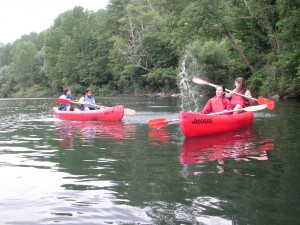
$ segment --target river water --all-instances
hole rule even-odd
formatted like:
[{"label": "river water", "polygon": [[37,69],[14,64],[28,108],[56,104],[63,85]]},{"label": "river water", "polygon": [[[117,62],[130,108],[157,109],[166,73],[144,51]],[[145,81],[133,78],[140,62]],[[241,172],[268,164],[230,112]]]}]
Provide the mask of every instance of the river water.
[{"label": "river water", "polygon": [[151,119],[158,118],[177,119],[181,104],[180,99],[172,98],[126,97],[106,98],[97,101],[103,105],[111,105],[122,104],[137,111],[136,116],[125,116],[121,122],[82,122],[62,121],[52,117],[51,108],[57,105],[54,99],[0,99],[0,180],[0,223],[17,225],[76,224],[84,225],[103,224],[138,224],[142,225],[223,224],[298,224],[300,220],[300,142],[298,130],[300,126],[300,102],[277,101],[275,110],[266,109],[255,113],[255,121],[253,126],[243,130],[200,138],[185,139],[177,122],[171,123],[159,130],[151,130],[146,122]]}]

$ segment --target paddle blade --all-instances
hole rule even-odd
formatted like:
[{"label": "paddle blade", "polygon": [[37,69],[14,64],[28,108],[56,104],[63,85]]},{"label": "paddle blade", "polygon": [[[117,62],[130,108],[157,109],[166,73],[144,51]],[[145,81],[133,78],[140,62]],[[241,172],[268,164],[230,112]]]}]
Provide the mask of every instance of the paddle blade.
[{"label": "paddle blade", "polygon": [[133,109],[128,108],[124,108],[124,114],[127,115],[135,115],[136,113],[137,112]]},{"label": "paddle blade", "polygon": [[61,104],[69,104],[72,102],[68,99],[56,98],[56,102],[60,103]]},{"label": "paddle blade", "polygon": [[262,104],[266,104],[268,109],[272,109],[270,110],[274,109],[275,105],[274,101],[271,100],[266,98],[260,98],[256,99],[257,102],[262,105]]},{"label": "paddle blade", "polygon": [[150,128],[155,129],[159,129],[168,125],[168,122],[162,122],[158,124],[152,123],[153,124],[149,124],[149,126]]},{"label": "paddle blade", "polygon": [[164,118],[159,118],[151,120],[150,121],[149,119],[148,124],[150,128],[154,128],[158,129],[165,126],[169,123],[169,120],[168,120]]},{"label": "paddle blade", "polygon": [[193,77],[192,81],[195,83],[201,85],[199,84],[204,85],[211,85],[206,81],[196,77]]},{"label": "paddle blade", "polygon": [[266,106],[268,105],[264,104],[262,105],[258,105],[246,107],[241,109],[242,110],[249,112],[251,111],[252,112],[262,110],[268,107]]}]

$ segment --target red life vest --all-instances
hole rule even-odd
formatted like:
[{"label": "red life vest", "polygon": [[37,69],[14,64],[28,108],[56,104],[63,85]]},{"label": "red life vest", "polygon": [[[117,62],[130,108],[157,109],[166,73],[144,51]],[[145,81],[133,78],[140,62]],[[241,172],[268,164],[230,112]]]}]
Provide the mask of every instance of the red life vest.
[{"label": "red life vest", "polygon": [[220,112],[224,110],[223,98],[212,98],[211,101],[212,112],[214,113],[216,112]]},{"label": "red life vest", "polygon": [[[232,106],[234,107],[238,104],[239,104],[243,107],[249,106],[250,105],[250,101],[246,98],[244,97],[233,93],[232,95],[231,102]],[[241,91],[234,91],[236,92],[240,94],[246,95],[245,94],[247,90],[246,90],[244,94],[243,91],[243,90],[239,90]]]}]

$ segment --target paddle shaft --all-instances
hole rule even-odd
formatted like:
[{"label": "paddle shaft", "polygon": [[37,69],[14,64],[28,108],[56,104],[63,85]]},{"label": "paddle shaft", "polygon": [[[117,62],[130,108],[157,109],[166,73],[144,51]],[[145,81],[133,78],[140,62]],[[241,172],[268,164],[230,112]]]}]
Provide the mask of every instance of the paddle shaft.
[{"label": "paddle shaft", "polygon": [[[244,95],[237,92],[235,92],[226,88],[224,89],[228,92],[230,92],[240,96],[252,99],[253,100],[257,101],[259,99],[255,99],[255,98]],[[216,88],[217,86],[217,85],[209,83],[208,84],[208,85]]]},{"label": "paddle shaft", "polygon": [[251,112],[262,110],[266,108],[267,106],[265,103],[264,105],[260,105],[252,106],[247,107],[235,110],[227,110],[220,112],[213,113],[207,114],[205,115],[213,115],[227,113],[242,111]]},{"label": "paddle shaft", "polygon": [[162,124],[166,124],[170,122],[177,121],[179,121],[179,119],[168,119],[161,118],[157,119],[149,120],[148,123],[151,124],[155,125]]},{"label": "paddle shaft", "polygon": [[[268,109],[274,109],[275,106],[274,101],[271,100],[266,98],[260,98],[258,99],[241,94],[228,89],[224,89],[228,92],[230,92],[240,96],[248,98],[255,101],[259,104],[266,104]],[[212,84],[199,78],[195,77],[191,80],[195,83],[198,84],[208,85],[216,88],[217,86],[218,85]]]},{"label": "paddle shaft", "polygon": [[79,105],[85,104],[97,107],[105,107],[107,106],[102,106],[86,102],[80,102],[74,101],[67,99],[62,99],[61,101],[61,98],[57,98],[57,102],[63,104],[68,104],[72,103],[77,104],[81,104]]},{"label": "paddle shaft", "polygon": [[166,121],[169,123],[170,122],[179,121],[179,119],[171,119]]}]

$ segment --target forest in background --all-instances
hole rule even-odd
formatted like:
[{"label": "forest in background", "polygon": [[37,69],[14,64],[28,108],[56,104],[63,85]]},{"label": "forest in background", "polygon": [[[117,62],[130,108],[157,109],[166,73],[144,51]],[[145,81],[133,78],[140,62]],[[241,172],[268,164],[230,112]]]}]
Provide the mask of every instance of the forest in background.
[{"label": "forest in background", "polygon": [[182,62],[187,53],[192,55],[198,67],[190,72],[216,84],[223,84],[230,89],[234,89],[234,79],[238,76],[243,76],[254,96],[272,96],[277,95],[282,98],[300,98],[300,68],[299,64],[300,46],[300,16],[299,1],[291,0],[134,0],[110,0],[107,8],[96,12],[90,11],[78,6],[61,14],[53,21],[53,25],[40,33],[24,34],[20,39],[0,47],[0,97],[51,97],[62,93],[63,87],[70,86],[74,96],[81,94],[86,87],[92,87],[95,95],[103,95],[165,93],[178,93],[180,89],[179,85]]}]

